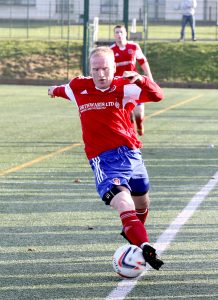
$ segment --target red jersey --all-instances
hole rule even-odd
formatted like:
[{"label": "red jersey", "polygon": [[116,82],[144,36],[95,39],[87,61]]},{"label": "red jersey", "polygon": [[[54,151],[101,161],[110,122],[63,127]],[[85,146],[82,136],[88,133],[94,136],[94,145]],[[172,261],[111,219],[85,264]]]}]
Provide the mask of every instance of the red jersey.
[{"label": "red jersey", "polygon": [[129,84],[129,80],[121,77],[115,77],[112,82],[111,86],[107,89],[102,91],[96,88],[91,77],[77,77],[71,80],[68,84],[56,87],[53,92],[54,96],[62,97],[75,102],[78,108],[82,128],[83,138],[85,146],[85,151],[89,160],[108,150],[114,149],[121,146],[127,146],[132,149],[134,149],[142,147],[142,143],[137,138],[135,130],[131,126],[129,115],[131,110],[140,102],[159,101],[163,98],[163,92],[157,84],[151,81],[145,76],[143,76],[143,82],[137,84]]},{"label": "red jersey", "polygon": [[136,71],[136,61],[141,65],[147,61],[147,60],[142,51],[140,47],[137,43],[128,41],[128,42],[124,48],[121,48],[115,43],[110,46],[114,53],[116,65],[116,71],[115,76],[122,76],[124,71]]}]

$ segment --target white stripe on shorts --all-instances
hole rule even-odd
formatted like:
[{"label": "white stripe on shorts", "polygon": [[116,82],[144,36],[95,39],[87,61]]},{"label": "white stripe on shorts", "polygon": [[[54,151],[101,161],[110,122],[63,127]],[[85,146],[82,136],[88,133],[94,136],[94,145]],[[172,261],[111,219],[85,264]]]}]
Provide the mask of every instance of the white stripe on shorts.
[{"label": "white stripe on shorts", "polygon": [[103,172],[101,171],[100,164],[100,157],[98,156],[92,159],[92,160],[94,164],[95,168],[96,180],[97,180],[98,184],[103,181]]}]

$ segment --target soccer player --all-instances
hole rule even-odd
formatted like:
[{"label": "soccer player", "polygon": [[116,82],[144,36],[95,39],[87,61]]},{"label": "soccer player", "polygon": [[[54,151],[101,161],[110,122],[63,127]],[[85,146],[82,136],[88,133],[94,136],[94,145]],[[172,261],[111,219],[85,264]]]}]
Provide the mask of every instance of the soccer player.
[{"label": "soccer player", "polygon": [[162,100],[163,94],[161,88],[147,77],[141,75],[134,71],[124,72],[123,77],[114,77],[114,73],[116,68],[113,51],[108,47],[97,47],[90,53],[90,73],[92,77],[75,77],[67,85],[53,86],[48,89],[48,94],[52,97],[61,97],[73,102],[77,105],[81,123],[83,137],[85,148],[85,152],[95,176],[96,188],[103,201],[118,211],[122,224],[122,234],[129,242],[142,248],[144,258],[154,269],[159,269],[163,263],[157,255],[156,251],[149,243],[148,235],[144,225],[148,210],[149,204],[149,180],[146,168],[143,162],[142,156],[140,151],[141,143],[137,138],[135,130],[130,125],[130,120],[129,115],[134,106],[140,103],[152,101],[155,102]]},{"label": "soccer player", "polygon": [[[137,71],[136,65],[136,61],[140,65],[145,75],[147,75],[153,82],[153,77],[147,60],[142,51],[140,47],[137,43],[127,40],[127,33],[124,25],[115,25],[114,31],[115,43],[110,46],[114,53],[116,65],[116,71],[115,76],[122,76],[124,71]],[[137,131],[140,136],[144,134],[144,127],[143,123],[144,117],[144,103],[139,103],[133,110],[130,115],[132,125],[134,128],[134,120],[136,124]]]}]

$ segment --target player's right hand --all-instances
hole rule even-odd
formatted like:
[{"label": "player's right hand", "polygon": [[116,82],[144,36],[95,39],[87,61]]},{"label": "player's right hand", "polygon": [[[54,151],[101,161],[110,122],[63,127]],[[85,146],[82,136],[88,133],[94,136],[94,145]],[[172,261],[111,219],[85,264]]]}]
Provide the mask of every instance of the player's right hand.
[{"label": "player's right hand", "polygon": [[55,97],[53,93],[54,90],[56,86],[52,86],[48,88],[48,95],[52,98],[54,98]]},{"label": "player's right hand", "polygon": [[134,71],[124,71],[123,76],[123,78],[127,78],[129,79],[129,83],[134,83],[141,82],[142,78],[142,76],[138,73]]}]

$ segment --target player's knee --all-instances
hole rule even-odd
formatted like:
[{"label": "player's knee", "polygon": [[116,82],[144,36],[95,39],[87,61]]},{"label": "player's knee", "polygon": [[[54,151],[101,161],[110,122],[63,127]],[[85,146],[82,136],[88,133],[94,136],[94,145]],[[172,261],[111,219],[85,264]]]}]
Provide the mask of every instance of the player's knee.
[{"label": "player's knee", "polygon": [[109,191],[105,193],[102,199],[105,203],[106,205],[110,205],[111,202],[114,197],[115,196],[119,193],[123,191],[125,191],[129,193],[130,193],[128,188],[124,186],[113,186]]},{"label": "player's knee", "polygon": [[125,211],[131,211],[135,210],[135,204],[131,195],[129,191],[125,191],[125,190],[115,195],[110,204],[111,206],[112,207],[117,210],[119,214],[120,214]]},{"label": "player's knee", "polygon": [[149,193],[147,193],[143,195],[132,196],[136,207],[140,209],[149,209],[150,203]]},{"label": "player's knee", "polygon": [[149,195],[150,183],[145,181],[145,180],[141,179],[143,180],[140,180],[134,181],[133,185],[131,186],[132,188],[131,195],[134,196],[143,196],[148,197]]}]

